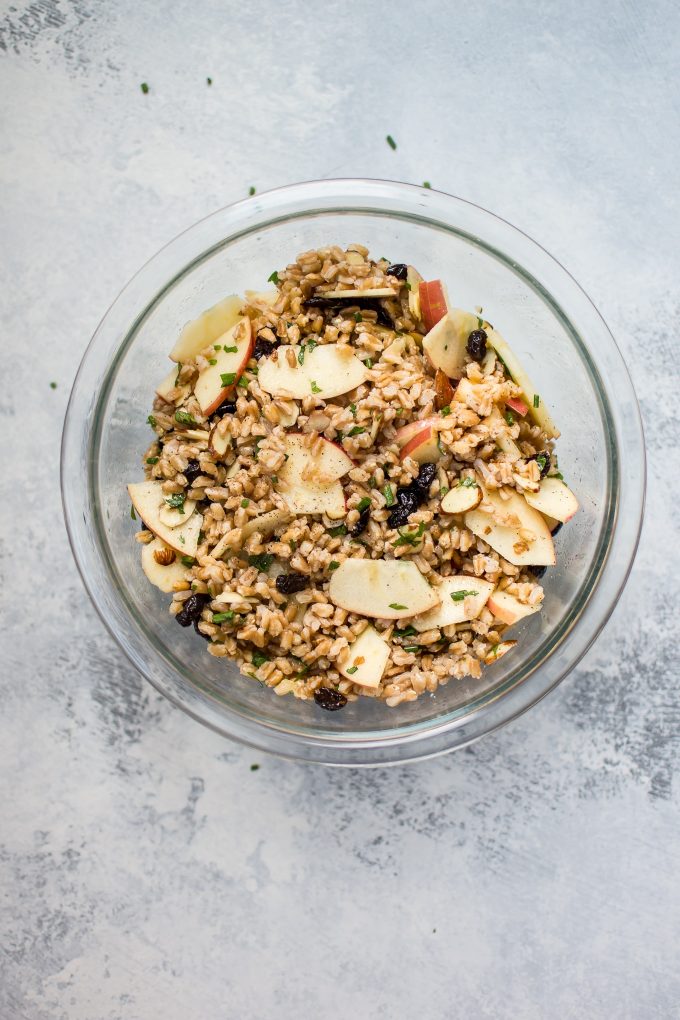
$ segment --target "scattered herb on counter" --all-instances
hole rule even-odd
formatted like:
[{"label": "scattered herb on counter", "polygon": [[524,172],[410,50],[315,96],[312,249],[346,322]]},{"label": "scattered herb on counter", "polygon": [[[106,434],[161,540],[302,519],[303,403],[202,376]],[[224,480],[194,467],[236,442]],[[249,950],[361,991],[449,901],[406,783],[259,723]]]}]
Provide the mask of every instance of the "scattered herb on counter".
[{"label": "scattered herb on counter", "polygon": [[431,189],[431,183],[428,181],[424,181],[422,186],[427,189]]},{"label": "scattered herb on counter", "polygon": [[57,383],[54,381],[53,381],[49,383],[51,389],[55,390],[57,387]]},{"label": "scattered herb on counter", "polygon": [[386,141],[392,150],[396,150],[397,146],[396,142],[395,141],[392,136],[388,134],[386,137]]},{"label": "scattered herb on counter", "polygon": [[254,763],[250,765],[250,771],[252,772],[256,771],[260,769],[260,765],[256,763]]},{"label": "scattered herb on counter", "polygon": [[135,521],[137,520],[137,516],[133,505],[131,505],[130,510],[130,515],[131,519]]},{"label": "scattered herb on counter", "polygon": [[271,274],[268,279],[268,282],[274,283],[276,286],[278,283],[278,273],[275,269]]},{"label": "scattered herb on counter", "polygon": [[255,195],[256,193],[256,189],[254,186],[250,186],[249,191],[249,196],[251,197]]},{"label": "scattered herb on counter", "polygon": [[232,346],[228,346],[224,345],[223,349],[225,353],[237,353],[238,351],[238,346],[236,345]]},{"label": "scattered herb on counter", "polygon": [[140,85],[141,92],[145,95],[149,93],[149,87],[148,83],[144,82]]}]

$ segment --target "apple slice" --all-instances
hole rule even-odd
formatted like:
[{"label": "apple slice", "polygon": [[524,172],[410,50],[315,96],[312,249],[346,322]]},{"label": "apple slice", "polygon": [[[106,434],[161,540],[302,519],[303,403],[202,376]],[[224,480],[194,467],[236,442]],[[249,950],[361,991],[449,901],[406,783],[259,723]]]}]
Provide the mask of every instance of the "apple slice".
[{"label": "apple slice", "polygon": [[390,653],[390,646],[373,626],[369,625],[352,644],[349,649],[349,655],[343,666],[338,666],[339,672],[348,679],[355,683],[366,687],[375,689],[379,687]]},{"label": "apple slice", "polygon": [[414,619],[413,626],[420,632],[473,620],[478,617],[493,590],[494,586],[491,582],[468,575],[455,575],[443,579],[436,589],[441,599],[440,605]]},{"label": "apple slice", "polygon": [[413,562],[406,560],[375,560],[352,558],[346,560],[333,572],[327,593],[333,603],[351,612],[369,617],[385,619],[404,619],[423,613],[439,604],[439,595],[428,583]]},{"label": "apple slice", "polygon": [[481,500],[482,496],[482,491],[479,485],[475,481],[470,485],[462,483],[470,480],[464,479],[446,493],[443,498],[441,504],[441,511],[448,514],[457,514],[464,513],[475,508]]},{"label": "apple slice", "polygon": [[169,402],[169,393],[176,388],[176,382],[178,374],[178,368],[173,368],[161,382],[156,389],[157,395],[167,402]]},{"label": "apple slice", "polygon": [[509,427],[506,421],[502,417],[499,408],[494,406],[488,418],[500,424],[496,433],[495,440],[496,444],[501,451],[507,454],[510,460],[514,462],[521,459],[522,455],[521,451],[508,431]]},{"label": "apple slice", "polygon": [[195,509],[197,503],[193,500],[185,499],[182,509],[182,512],[177,508],[170,506],[166,500],[159,510],[159,519],[163,525],[173,529],[182,525],[186,525]]},{"label": "apple slice", "polygon": [[402,448],[399,455],[402,460],[410,457],[420,464],[436,462],[442,455],[439,447],[437,431],[429,424],[414,435]]},{"label": "apple slice", "polygon": [[245,297],[248,303],[256,303],[265,304],[270,306],[276,303],[280,293],[276,290],[259,291],[247,290],[245,292]]},{"label": "apple slice", "polygon": [[181,558],[176,551],[155,537],[153,540],[142,547],[141,561],[143,570],[148,580],[163,592],[170,593],[178,590],[176,586],[185,581],[187,574],[187,566],[181,562]]},{"label": "apple slice", "polygon": [[223,457],[230,448],[233,439],[229,433],[222,435],[217,430],[217,424],[210,430],[209,441],[209,449],[216,457]]},{"label": "apple slice", "polygon": [[546,406],[515,355],[507,343],[497,331],[490,327],[487,331],[487,343],[495,350],[513,381],[522,389],[524,400],[533,419],[545,432],[550,437],[555,438],[559,437],[559,432],[554,423]]},{"label": "apple slice", "polygon": [[[512,492],[507,500],[502,499],[498,493],[486,490],[483,495],[486,502],[492,505],[496,513],[514,518],[518,523],[502,524],[497,522],[491,514],[479,509],[468,511],[465,516],[465,524],[472,532],[508,561],[516,566],[541,565],[553,566],[556,561],[552,538],[543,518],[536,510],[529,506],[525,498],[516,492]],[[529,537],[525,538],[520,532],[521,528]]]},{"label": "apple slice", "polygon": [[389,347],[387,347],[381,355],[381,361],[397,365],[401,364],[406,348],[406,341],[400,338],[395,340]]},{"label": "apple slice", "polygon": [[334,520],[345,516],[345,499],[341,483],[338,479],[352,467],[351,459],[334,444],[324,440],[320,452],[316,455],[303,442],[304,437],[298,433],[286,437],[286,460],[278,473],[277,488],[293,514],[316,514],[325,513]]},{"label": "apple slice", "polygon": [[[244,541],[253,533],[257,530],[262,536],[271,535],[277,528],[286,524],[290,520],[291,516],[290,511],[284,508],[276,508],[255,518],[248,520],[241,530]],[[343,501],[343,511],[344,509],[344,499]]]},{"label": "apple slice", "polygon": [[412,265],[407,265],[407,282],[409,286],[408,299],[409,310],[417,323],[421,318],[420,284],[425,282],[423,278],[420,274]]},{"label": "apple slice", "polygon": [[186,523],[174,528],[167,527],[160,518],[161,507],[167,506],[161,481],[146,481],[137,483],[131,483],[127,487],[134,508],[148,529],[152,531],[159,539],[179,553],[189,556],[194,556],[198,546],[198,537],[204,519],[200,513],[194,512]]},{"label": "apple slice", "polygon": [[421,318],[425,326],[427,332],[431,331],[436,324],[446,315],[448,308],[448,302],[446,289],[441,280],[421,281],[418,288]]},{"label": "apple slice", "polygon": [[466,346],[470,332],[477,328],[477,317],[461,309],[452,308],[428,331],[423,340],[423,348],[435,368],[440,369],[450,378],[460,377],[464,369],[466,358]]},{"label": "apple slice", "polygon": [[[354,354],[347,344],[325,344],[310,349],[306,348],[302,364],[299,363],[300,347],[296,345],[285,345],[279,348],[268,357],[260,361],[258,380],[262,389],[275,397],[302,399],[311,395],[318,395],[320,399],[327,400],[353,390],[367,379],[368,371],[363,363]],[[292,351],[295,359],[294,367],[288,364],[287,351]]]},{"label": "apple slice", "polygon": [[216,341],[223,334],[232,328],[240,318],[243,301],[240,297],[233,295],[224,299],[204,312],[196,319],[191,321],[185,325],[169,356],[173,361],[185,363],[193,359],[204,349]]},{"label": "apple slice", "polygon": [[396,430],[395,436],[395,440],[401,449],[415,436],[428,427],[435,428],[443,422],[442,418],[438,417],[436,418],[426,418],[410,422]]},{"label": "apple slice", "polygon": [[541,481],[539,491],[534,493],[528,491],[524,497],[529,505],[541,513],[561,522],[566,522],[572,518],[580,507],[574,494],[563,481],[555,477],[548,476]]},{"label": "apple slice", "polygon": [[517,644],[517,640],[511,640],[507,641],[504,641],[492,647],[485,657],[484,661],[486,665],[491,665],[514,648]]},{"label": "apple slice", "polygon": [[202,412],[206,417],[210,416],[233,391],[250,357],[253,347],[253,340],[251,323],[247,317],[243,317],[226,333],[219,337],[221,349],[215,352],[214,365],[210,365],[200,373],[194,386],[194,392]]},{"label": "apple slice", "polygon": [[487,606],[495,616],[507,625],[511,625],[528,616],[540,610],[540,605],[530,606],[522,603],[513,595],[505,591],[494,591],[488,600]]},{"label": "apple slice", "polygon": [[511,397],[506,400],[506,405],[513,411],[522,417],[525,417],[529,411],[528,405],[518,397]]},{"label": "apple slice", "polygon": [[392,298],[396,297],[398,292],[391,288],[373,288],[363,290],[353,289],[329,291],[321,293],[317,293],[315,296],[323,300],[344,299],[377,298]]}]

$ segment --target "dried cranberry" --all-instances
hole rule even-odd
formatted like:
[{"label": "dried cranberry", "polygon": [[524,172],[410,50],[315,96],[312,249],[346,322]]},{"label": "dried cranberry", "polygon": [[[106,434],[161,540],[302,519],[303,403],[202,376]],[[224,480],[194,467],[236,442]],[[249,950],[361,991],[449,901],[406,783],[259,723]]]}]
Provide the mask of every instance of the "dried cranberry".
[{"label": "dried cranberry", "polygon": [[251,357],[257,360],[263,357],[267,357],[276,349],[281,345],[281,340],[271,341],[258,336],[255,343]]},{"label": "dried cranberry", "polygon": [[368,525],[370,513],[370,507],[365,507],[360,513],[358,520],[354,526],[350,529],[349,534],[352,537],[356,537],[362,533]]},{"label": "dried cranberry", "polygon": [[396,504],[390,511],[387,522],[390,528],[397,528],[407,524],[409,516],[417,510],[421,501],[420,494],[413,484],[399,489],[396,494]]},{"label": "dried cranberry", "polygon": [[195,619],[193,623],[194,628],[197,634],[206,641],[210,641],[211,639],[210,635],[204,633],[200,630],[198,625],[200,621],[200,617]]},{"label": "dried cranberry", "polygon": [[236,404],[234,400],[227,399],[220,405],[214,413],[214,416],[219,415],[230,414],[234,414],[236,411]]},{"label": "dried cranberry", "polygon": [[176,615],[175,619],[181,626],[186,627],[200,619],[203,608],[210,599],[209,595],[201,593],[192,593],[186,600],[181,611]]},{"label": "dried cranberry", "polygon": [[183,472],[184,476],[187,478],[187,482],[190,487],[193,485],[197,477],[199,477],[202,473],[199,462],[196,460],[190,460]]},{"label": "dried cranberry", "polygon": [[275,584],[278,591],[282,594],[292,594],[309,587],[311,582],[309,577],[299,573],[290,573],[288,574],[281,574],[276,577]]},{"label": "dried cranberry", "polygon": [[473,331],[469,334],[466,346],[467,353],[475,360],[481,361],[486,354],[486,348],[487,334],[484,329],[478,329]]},{"label": "dried cranberry", "polygon": [[325,687],[319,687],[314,692],[314,700],[318,706],[328,711],[336,711],[343,708],[347,703],[347,698],[340,692],[334,689]]},{"label": "dried cranberry", "polygon": [[436,465],[433,463],[424,463],[420,467],[418,476],[412,484],[422,496],[423,502],[429,498],[429,491],[436,474]]},{"label": "dried cranberry", "polygon": [[386,271],[386,275],[390,275],[400,280],[407,280],[408,268],[406,264],[391,264]]},{"label": "dried cranberry", "polygon": [[547,451],[543,451],[529,457],[528,461],[536,461],[540,470],[540,478],[542,479],[547,476],[551,468],[551,454]]}]

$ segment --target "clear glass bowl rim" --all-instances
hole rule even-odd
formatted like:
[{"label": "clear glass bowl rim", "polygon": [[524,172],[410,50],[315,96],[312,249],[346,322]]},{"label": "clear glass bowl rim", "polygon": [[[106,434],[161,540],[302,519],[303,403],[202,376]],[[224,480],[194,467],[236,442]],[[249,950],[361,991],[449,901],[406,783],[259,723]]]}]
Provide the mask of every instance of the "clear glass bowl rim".
[{"label": "clear glass bowl rim", "polygon": [[[644,439],[636,396],[625,363],[605,322],[579,284],[550,254],[522,231],[477,205],[444,193],[397,182],[359,179],[305,182],[269,191],[218,210],[174,238],[137,272],[104,315],[81,361],[67,409],[62,440],[61,485],[66,525],[75,560],[87,591],[104,624],[133,664],[162,694],[196,720],[251,747],[295,759],[337,765],[382,765],[430,757],[468,744],[519,716],[553,689],[580,660],[604,626],[627,579],[636,551],[644,513],[645,473]],[[146,314],[192,264],[241,235],[289,218],[328,212],[370,213],[416,220],[476,240],[492,251],[512,252],[511,263],[550,299],[547,281],[554,277],[586,324],[591,346],[597,340],[597,369],[594,380],[604,404],[614,440],[614,465],[617,482],[606,545],[587,599],[567,633],[560,636],[560,665],[546,652],[540,664],[527,672],[522,662],[500,693],[492,691],[475,710],[463,716],[453,713],[424,724],[399,725],[397,709],[394,728],[378,732],[313,735],[220,708],[196,690],[177,692],[178,678],[165,662],[149,661],[150,648],[131,627],[123,633],[109,625],[111,602],[121,599],[110,576],[108,585],[100,576],[102,554],[87,520],[98,508],[90,471],[82,471],[83,433],[88,454],[92,447],[94,408],[107,387],[119,353]],[[550,300],[576,338],[580,336],[559,304]],[[485,226],[495,239],[492,246],[485,239]],[[74,469],[81,467],[74,485]]]}]

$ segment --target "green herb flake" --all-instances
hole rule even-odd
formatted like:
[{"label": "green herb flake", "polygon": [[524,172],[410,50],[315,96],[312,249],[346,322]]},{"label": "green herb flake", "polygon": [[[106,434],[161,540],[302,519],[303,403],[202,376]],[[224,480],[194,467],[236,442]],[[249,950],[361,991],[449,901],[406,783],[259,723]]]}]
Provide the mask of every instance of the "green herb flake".
[{"label": "green herb flake", "polygon": [[411,291],[412,289],[410,282],[406,281],[405,280],[404,285],[408,291]]},{"label": "green herb flake", "polygon": [[536,456],[536,462],[540,470],[544,470],[545,467],[548,462],[548,458],[545,453],[541,453]]},{"label": "green herb flake", "polygon": [[346,525],[342,524],[336,527],[327,529],[327,533],[332,537],[342,536],[347,534],[347,530]]},{"label": "green herb flake", "polygon": [[358,670],[358,666],[355,666],[347,668],[346,673],[351,675],[355,674]]},{"label": "green herb flake", "polygon": [[356,509],[360,512],[362,511],[371,505],[371,499],[368,497],[362,497],[359,502]]},{"label": "green herb flake", "polygon": [[214,344],[213,347],[215,351],[218,351],[222,349],[222,345],[220,344]]},{"label": "green herb flake", "polygon": [[208,359],[209,364],[212,366],[216,365],[217,363],[217,359],[215,358],[211,358],[213,359]]},{"label": "green herb flake", "polygon": [[251,185],[249,189],[249,196],[251,197],[255,195],[256,193],[256,189],[255,187]]},{"label": "green herb flake", "polygon": [[401,630],[396,628],[393,633],[397,636],[402,638],[416,635],[417,633],[416,629],[412,625],[408,625]]},{"label": "green herb flake", "polygon": [[187,567],[192,567],[196,561],[194,557],[186,556],[181,556],[181,564]]},{"label": "green herb flake", "polygon": [[169,496],[165,497],[165,501],[170,508],[175,509],[183,516],[185,512],[185,506],[186,495],[183,491],[179,493],[175,493]]},{"label": "green herb flake", "polygon": [[458,481],[457,487],[462,487],[466,488],[471,487],[476,487],[477,483],[475,479],[469,476],[466,476]]},{"label": "green herb flake", "polygon": [[371,369],[373,366],[373,360],[369,358],[367,359],[366,359],[364,363],[366,367],[366,368]]},{"label": "green herb flake", "polygon": [[431,183],[428,181],[424,181],[422,185],[424,189],[431,189]]},{"label": "green herb flake", "polygon": [[328,569],[332,571],[338,569],[340,565],[341,564],[337,561],[332,560],[334,561],[329,562]]},{"label": "green herb flake", "polygon": [[132,520],[136,521],[137,517],[134,506],[132,505],[131,504],[130,511],[130,516]]},{"label": "green herb flake", "polygon": [[484,324],[484,320],[478,316],[477,321],[478,329],[482,329]]},{"label": "green herb flake", "polygon": [[160,457],[148,457],[150,458],[146,458],[146,463],[152,465],[156,464],[158,462],[159,458]]},{"label": "green herb flake", "polygon": [[252,663],[256,669],[258,668],[266,662],[270,661],[268,657],[263,654],[259,652],[254,652],[252,656]]},{"label": "green herb flake", "polygon": [[152,415],[150,414],[147,418],[147,423],[153,428],[155,428],[157,424],[156,418]]},{"label": "green herb flake", "polygon": [[510,426],[514,425],[515,421],[514,415],[511,410],[507,410],[504,416],[506,423]]},{"label": "green herb flake", "polygon": [[206,82],[208,86],[211,86],[213,82],[213,81],[212,77],[206,77]]},{"label": "green herb flake", "polygon": [[417,652],[421,649],[419,645],[409,645],[407,646],[402,646],[404,651],[409,652]]},{"label": "green herb flake", "polygon": [[145,95],[149,93],[149,87],[148,83],[144,82],[140,85],[141,92]]},{"label": "green herb flake", "polygon": [[388,134],[386,137],[386,141],[392,150],[396,150],[397,146],[396,142],[392,136]]},{"label": "green herb flake", "polygon": [[478,592],[470,590],[460,590],[450,593],[451,599],[455,602],[463,601],[467,596],[473,596],[478,594]]},{"label": "green herb flake", "polygon": [[448,405],[441,409],[440,414],[444,417],[448,417],[451,413],[451,409],[450,405]]},{"label": "green herb flake", "polygon": [[54,381],[53,381],[49,383],[51,389],[54,390],[57,388],[57,383]]},{"label": "green herb flake", "polygon": [[392,608],[392,609],[397,611],[402,610],[406,610],[408,607],[405,605],[397,603],[390,603],[388,608]]},{"label": "green herb flake", "polygon": [[237,386],[244,389],[248,388],[250,381],[246,376],[241,376],[238,381]]},{"label": "green herb flake", "polygon": [[350,403],[349,408],[353,416],[355,417],[356,415],[357,408],[355,403]]},{"label": "green herb flake", "polygon": [[225,353],[237,353],[238,351],[238,346],[236,345],[232,346],[228,346],[224,345],[223,349]]},{"label": "green herb flake", "polygon": [[562,473],[558,472],[549,475],[550,478],[555,478],[562,481],[564,480],[563,477]]},{"label": "green herb flake", "polygon": [[443,497],[451,490],[448,486],[442,486],[440,490],[440,496]]},{"label": "green herb flake", "polygon": [[425,530],[425,523],[421,522],[415,532],[411,532],[401,529],[399,531],[399,538],[394,542],[395,547],[404,545],[417,546]]},{"label": "green herb flake", "polygon": [[179,537],[180,544],[185,545],[185,538],[184,536],[180,534]]},{"label": "green herb flake", "polygon": [[212,619],[212,623],[216,624],[220,624],[224,622],[231,622],[235,616],[235,612],[231,610],[226,611],[213,614]]},{"label": "green herb flake", "polygon": [[354,426],[347,434],[348,437],[353,437],[363,433],[367,430],[364,427]]},{"label": "green herb flake", "polygon": [[302,366],[304,363],[305,353],[306,349],[304,343],[300,348],[298,355],[298,363]]},{"label": "green herb flake", "polygon": [[248,507],[250,503],[250,499],[244,497],[241,501],[241,507],[245,509],[246,508]]},{"label": "green herb flake", "polygon": [[317,386],[316,382],[313,380],[311,380],[311,391],[313,394],[317,394],[322,392],[321,388]]},{"label": "green herb flake", "polygon": [[363,317],[361,313],[360,312],[356,312],[355,314],[354,312],[354,318],[357,323],[361,323],[363,321]]},{"label": "green herb flake", "polygon": [[533,399],[533,406],[536,410],[539,406],[540,402],[540,397],[538,394],[534,394]]},{"label": "green herb flake", "polygon": [[226,388],[232,386],[236,380],[236,373],[221,373],[220,377],[222,386]]},{"label": "green herb flake", "polygon": [[276,475],[271,475],[271,480],[274,484],[278,483],[278,476]]},{"label": "green herb flake", "polygon": [[195,420],[191,414],[187,411],[177,410],[174,416],[176,423],[190,426],[194,426],[197,424]]},{"label": "green herb flake", "polygon": [[268,277],[268,282],[274,283],[276,286],[278,283],[278,273],[279,272],[275,271]]},{"label": "green herb flake", "polygon": [[383,489],[383,493],[385,498],[386,504],[388,508],[393,506],[396,502],[393,490],[391,485],[387,484]]},{"label": "green herb flake", "polygon": [[274,559],[273,554],[263,553],[261,554],[252,554],[248,556],[248,560],[249,564],[256,567],[261,572],[266,573],[269,569]]}]

